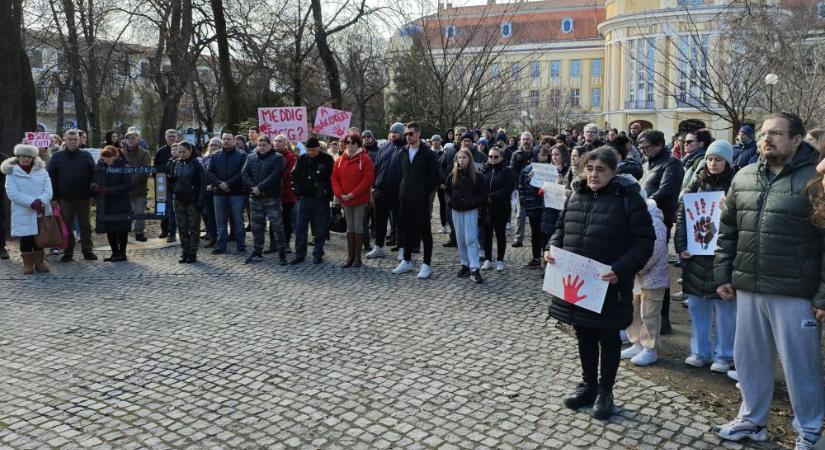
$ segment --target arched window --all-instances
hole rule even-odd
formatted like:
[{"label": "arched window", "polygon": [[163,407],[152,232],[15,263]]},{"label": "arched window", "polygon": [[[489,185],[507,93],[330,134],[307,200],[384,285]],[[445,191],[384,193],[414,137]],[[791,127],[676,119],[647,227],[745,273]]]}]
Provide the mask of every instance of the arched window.
[{"label": "arched window", "polygon": [[572,18],[568,17],[567,17],[562,20],[561,25],[561,31],[564,33],[571,33],[574,29],[574,22]]},{"label": "arched window", "polygon": [[451,25],[447,27],[446,26],[445,33],[447,38],[453,38],[456,34],[456,29],[455,25]]},{"label": "arched window", "polygon": [[508,22],[508,23],[501,24],[500,28],[500,32],[501,36],[507,38],[511,37],[512,33],[512,23]]}]

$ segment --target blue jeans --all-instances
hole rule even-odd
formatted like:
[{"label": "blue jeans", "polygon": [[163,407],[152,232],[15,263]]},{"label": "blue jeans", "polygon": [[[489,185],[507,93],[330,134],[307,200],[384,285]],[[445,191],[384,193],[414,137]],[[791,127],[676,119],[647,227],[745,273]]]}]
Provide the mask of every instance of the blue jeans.
[{"label": "blue jeans", "polygon": [[314,241],[313,257],[322,257],[324,254],[324,245],[329,222],[330,212],[329,200],[306,197],[300,197],[297,204],[295,218],[296,222],[295,233],[295,255],[298,259],[306,257],[308,242],[308,229],[311,225],[313,231]]},{"label": "blue jeans", "polygon": [[456,232],[456,241],[459,252],[460,259],[463,266],[467,266],[474,270],[479,269],[478,222],[478,209],[466,211],[459,211],[452,209],[451,211],[453,222]]},{"label": "blue jeans", "polygon": [[[705,299],[692,295],[688,295],[692,329],[691,338],[691,353],[704,360],[722,361],[729,362],[733,360],[734,350],[734,343],[736,328],[736,301],[727,301],[719,299]],[[714,308],[716,313],[716,334],[715,346],[711,341],[711,336]]]},{"label": "blue jeans", "polygon": [[245,228],[243,220],[243,214],[245,203],[245,196],[241,195],[214,195],[214,203],[216,222],[218,230],[218,239],[216,249],[225,251],[227,247],[228,236],[227,225],[227,220],[232,220],[232,225],[235,237],[237,251],[245,251]]}]

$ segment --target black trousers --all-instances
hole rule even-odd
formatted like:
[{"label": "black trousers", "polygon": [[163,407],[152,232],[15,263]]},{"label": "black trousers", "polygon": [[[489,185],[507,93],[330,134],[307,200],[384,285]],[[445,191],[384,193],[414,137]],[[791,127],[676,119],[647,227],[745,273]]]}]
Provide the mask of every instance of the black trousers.
[{"label": "black trousers", "polygon": [[128,238],[128,233],[124,232],[107,232],[106,235],[112,251],[112,255],[125,255]]},{"label": "black trousers", "polygon": [[578,327],[574,327],[578,343],[579,353],[582,370],[583,381],[591,386],[598,386],[600,390],[612,391],[620,363],[621,342],[618,330],[612,329],[598,329]]},{"label": "black trousers", "polygon": [[41,249],[35,244],[35,235],[30,236],[24,236],[20,237],[19,244],[19,248],[21,253],[26,253],[38,251]]},{"label": "black trousers", "polygon": [[437,194],[439,205],[439,212],[440,222],[442,227],[446,227],[448,223],[447,205],[446,198],[446,194],[444,190],[440,188],[437,189]]},{"label": "black trousers", "polygon": [[431,226],[431,204],[428,197],[420,200],[400,199],[400,219],[399,230],[403,229],[403,233],[399,233],[403,237],[404,261],[410,261],[412,249],[417,248],[420,241],[423,242],[423,263],[429,265],[431,261],[433,244],[433,240]]},{"label": "black trousers", "polygon": [[486,259],[492,260],[492,252],[493,234],[495,234],[497,251],[496,261],[503,261],[505,254],[507,244],[506,225],[510,219],[511,211],[510,204],[491,206],[489,210],[489,220],[484,220],[484,249]]},{"label": "black trousers", "polygon": [[390,198],[382,197],[376,197],[374,200],[374,212],[375,244],[379,247],[383,247],[387,236],[388,221],[391,217],[397,229],[396,234],[397,242],[403,242],[402,237],[402,229],[401,220],[399,220],[399,200],[397,196],[390,196]]},{"label": "black trousers", "polygon": [[541,221],[542,223],[541,211],[540,211],[532,215],[528,215],[529,224],[531,235],[531,246],[532,258],[536,259],[540,258],[544,243],[543,242],[543,234],[541,230]]}]

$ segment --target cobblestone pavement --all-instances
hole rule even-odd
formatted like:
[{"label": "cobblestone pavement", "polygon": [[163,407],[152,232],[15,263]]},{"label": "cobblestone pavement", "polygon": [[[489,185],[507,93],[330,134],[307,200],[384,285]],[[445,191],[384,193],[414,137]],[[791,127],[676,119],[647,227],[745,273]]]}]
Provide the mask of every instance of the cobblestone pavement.
[{"label": "cobblestone pavement", "polygon": [[621,413],[605,423],[563,407],[562,399],[580,379],[575,339],[545,322],[548,298],[540,292],[540,272],[518,269],[528,251],[508,249],[508,272],[487,271],[482,286],[455,278],[455,249],[443,249],[437,239],[433,280],[417,280],[415,274],[391,275],[392,258],[354,270],[339,269],[342,237],[334,236],[325,264],[279,267],[271,259],[256,265],[242,265],[243,255],[203,256],[200,265],[177,265],[177,248],[132,252],[128,264],[97,262],[52,263],[52,274],[23,277],[14,261],[0,263],[0,447],[18,449],[63,448],[360,448],[521,449],[544,448],[689,449],[745,448],[738,444],[721,443],[710,431],[710,425],[724,421],[668,387],[653,383],[622,367],[615,393]]}]

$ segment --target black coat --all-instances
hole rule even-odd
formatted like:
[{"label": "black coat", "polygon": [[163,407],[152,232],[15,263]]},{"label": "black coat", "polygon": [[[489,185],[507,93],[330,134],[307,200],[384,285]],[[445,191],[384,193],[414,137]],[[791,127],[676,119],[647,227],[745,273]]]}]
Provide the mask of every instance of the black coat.
[{"label": "black coat", "polygon": [[551,245],[600,262],[609,265],[620,281],[616,285],[609,285],[601,315],[566,302],[554,296],[550,309],[550,315],[560,321],[585,328],[619,330],[626,328],[631,324],[633,317],[632,294],[635,274],[644,267],[653,253],[655,234],[650,215],[645,202],[639,194],[638,184],[617,175],[606,187],[595,193],[582,181],[574,182],[573,192],[559,218],[556,230],[550,241]]},{"label": "black coat", "polygon": [[159,171],[163,171],[164,173],[168,173],[168,169],[172,169],[168,164],[172,161],[172,156],[171,147],[168,145],[164,145],[157,150],[154,160],[153,164]]},{"label": "black coat", "polygon": [[285,168],[285,158],[278,152],[273,149],[264,155],[256,151],[248,155],[246,162],[242,170],[242,175],[243,183],[247,191],[251,193],[252,189],[256,187],[261,191],[260,197],[271,197],[280,198],[282,190],[282,184]]},{"label": "black coat", "polygon": [[120,169],[128,167],[125,159],[120,158],[111,167],[101,160],[95,167],[94,184],[107,190],[103,193],[97,194],[96,199],[96,225],[95,232],[100,233],[125,233],[131,230],[132,211],[130,199],[130,191],[134,184],[134,179],[130,173],[112,171],[108,169]]},{"label": "black coat", "polygon": [[508,167],[504,161],[496,165],[486,165],[483,173],[488,189],[488,199],[491,211],[494,209],[499,210],[506,207],[509,211],[512,193],[515,187],[515,175],[510,167]]},{"label": "black coat", "polygon": [[452,209],[459,211],[468,211],[486,206],[488,193],[488,189],[486,181],[482,174],[476,172],[475,181],[467,170],[459,169],[458,174],[458,180],[454,181],[452,174],[447,178],[446,185],[447,205]]},{"label": "black coat", "polygon": [[95,162],[91,154],[81,149],[73,151],[63,149],[53,154],[47,169],[52,182],[54,200],[73,200],[90,198],[93,194],[90,189],[95,177]]},{"label": "black coat", "polygon": [[399,195],[401,199],[410,200],[427,200],[431,194],[441,182],[439,173],[437,155],[431,150],[427,144],[420,142],[418,150],[411,162],[409,158],[409,147],[405,146],[398,154],[397,161],[401,175],[399,187]]},{"label": "black coat", "polygon": [[202,163],[193,155],[189,160],[175,160],[169,163],[169,169],[167,169],[174,195],[174,199],[183,203],[190,204],[195,204],[201,207],[205,196],[206,176]]},{"label": "black coat", "polygon": [[[715,291],[718,284],[714,280],[714,255],[699,255],[683,260],[682,264],[683,278],[683,290],[685,294],[693,295],[703,298],[719,298]],[[729,188],[735,173],[729,166],[724,173],[715,176],[710,176],[706,166],[701,168],[683,193],[712,192],[721,191],[726,192]],[[680,201],[674,237],[674,246],[677,253],[687,250],[688,232],[686,225],[684,200]],[[693,230],[689,231],[692,237]]]},{"label": "black coat", "polygon": [[381,147],[377,161],[374,161],[374,167],[375,179],[374,184],[375,198],[382,198],[391,199],[397,197],[401,180],[400,166],[398,157],[402,148],[407,144],[403,137],[397,141],[388,141]]},{"label": "black coat", "polygon": [[640,182],[648,197],[656,202],[658,207],[663,212],[665,223],[674,223],[676,218],[676,212],[678,208],[678,200],[684,175],[684,169],[680,161],[672,157],[669,151],[664,148],[645,164],[645,173]]},{"label": "black coat", "polygon": [[328,201],[332,200],[333,194],[331,183],[331,178],[334,162],[332,156],[321,151],[314,159],[307,153],[299,156],[292,174],[292,180],[295,193],[299,197],[320,198]]}]

